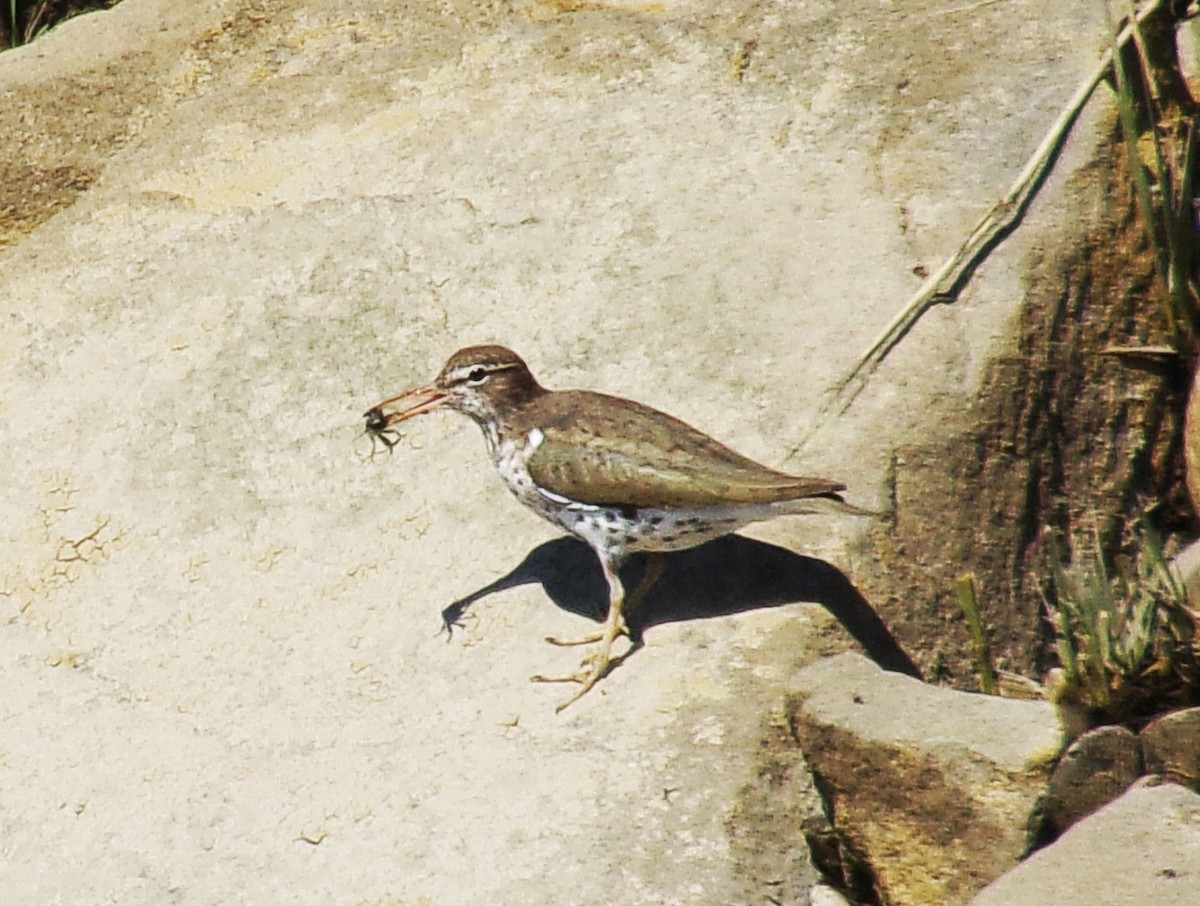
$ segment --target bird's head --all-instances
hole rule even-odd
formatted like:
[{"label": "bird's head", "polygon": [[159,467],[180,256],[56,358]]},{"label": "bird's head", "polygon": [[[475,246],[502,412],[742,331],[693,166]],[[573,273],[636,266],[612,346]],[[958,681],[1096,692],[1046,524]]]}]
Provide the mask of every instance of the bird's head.
[{"label": "bird's head", "polygon": [[469,416],[486,429],[504,420],[505,413],[521,407],[544,391],[519,355],[504,347],[487,345],[464,348],[453,354],[432,383],[384,401],[365,413],[367,431],[378,438],[400,423],[416,416],[442,408],[449,408]]}]

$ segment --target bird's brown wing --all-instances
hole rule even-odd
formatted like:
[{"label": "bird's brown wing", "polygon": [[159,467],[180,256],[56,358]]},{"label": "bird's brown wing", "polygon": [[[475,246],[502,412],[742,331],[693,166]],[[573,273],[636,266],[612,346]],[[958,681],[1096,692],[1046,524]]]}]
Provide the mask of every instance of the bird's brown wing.
[{"label": "bird's brown wing", "polygon": [[584,391],[565,391],[554,394],[554,405],[538,412],[537,422],[543,438],[526,464],[534,483],[549,492],[578,502],[599,505],[687,509],[736,504],[748,504],[836,495],[845,485],[825,479],[792,476],[767,468],[735,452],[679,420],[639,403]]}]

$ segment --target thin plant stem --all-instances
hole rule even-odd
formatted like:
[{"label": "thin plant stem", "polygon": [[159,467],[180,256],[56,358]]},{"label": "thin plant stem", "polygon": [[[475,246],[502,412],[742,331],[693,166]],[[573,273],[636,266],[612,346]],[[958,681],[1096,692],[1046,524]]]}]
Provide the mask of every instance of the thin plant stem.
[{"label": "thin plant stem", "polygon": [[1067,138],[1092,95],[1112,69],[1114,48],[1122,48],[1132,39],[1135,26],[1155,12],[1162,4],[1161,0],[1149,0],[1117,35],[1112,47],[1105,50],[1093,71],[1078,87],[1006,193],[980,221],[952,256],[924,282],[861,356],[847,374],[829,392],[807,431],[789,454],[794,455],[808,443],[828,421],[844,412],[859,394],[882,362],[933,305],[953,303],[978,267],[1017,226],[1057,160]]}]

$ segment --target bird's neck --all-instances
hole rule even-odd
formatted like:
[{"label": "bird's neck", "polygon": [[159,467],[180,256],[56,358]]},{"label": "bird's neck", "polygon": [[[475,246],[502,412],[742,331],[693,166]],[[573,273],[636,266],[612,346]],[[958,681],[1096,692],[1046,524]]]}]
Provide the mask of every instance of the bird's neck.
[{"label": "bird's neck", "polygon": [[489,406],[468,413],[481,428],[489,453],[493,460],[497,459],[502,445],[515,439],[515,435],[521,432],[519,425],[528,408],[549,392],[539,385],[530,377],[528,383],[507,387],[503,404],[499,405],[489,400]]}]

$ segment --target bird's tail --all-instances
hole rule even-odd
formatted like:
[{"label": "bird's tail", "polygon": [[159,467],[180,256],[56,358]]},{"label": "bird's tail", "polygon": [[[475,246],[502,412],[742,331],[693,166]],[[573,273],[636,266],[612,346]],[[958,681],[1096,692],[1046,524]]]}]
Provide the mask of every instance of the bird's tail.
[{"label": "bird's tail", "polygon": [[791,514],[834,515],[842,515],[868,517],[881,517],[884,513],[858,507],[843,500],[839,494],[826,494],[785,501],[774,505],[778,511]]}]

